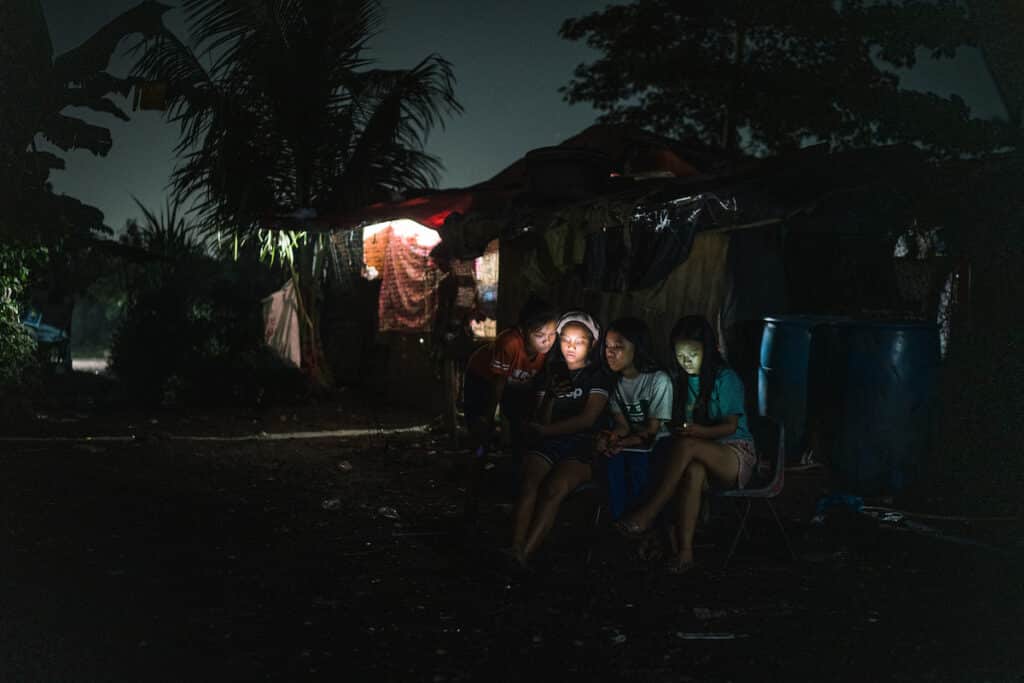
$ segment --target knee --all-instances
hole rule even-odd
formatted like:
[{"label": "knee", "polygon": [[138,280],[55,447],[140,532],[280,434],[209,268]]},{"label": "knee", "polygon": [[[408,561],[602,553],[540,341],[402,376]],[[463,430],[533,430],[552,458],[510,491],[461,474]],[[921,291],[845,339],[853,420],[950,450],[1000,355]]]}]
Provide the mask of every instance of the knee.
[{"label": "knee", "polygon": [[699,439],[687,436],[681,436],[676,439],[672,445],[672,455],[676,458],[687,458],[691,457],[694,448]]},{"label": "knee", "polygon": [[554,502],[559,502],[565,498],[569,492],[569,485],[563,480],[550,478],[544,481],[540,488],[540,494],[545,501]]},{"label": "knee", "polygon": [[679,450],[686,452],[692,452],[697,445],[700,444],[701,440],[695,437],[689,436],[684,436],[679,439]]},{"label": "knee", "polygon": [[539,490],[541,485],[541,480],[539,479],[524,477],[521,486],[521,494],[527,496],[535,496]]},{"label": "knee", "polygon": [[523,476],[522,483],[522,491],[527,494],[536,495],[541,488],[545,478],[543,474],[527,473]]},{"label": "knee", "polygon": [[683,474],[683,483],[686,488],[691,489],[698,489],[703,486],[706,476],[706,468],[704,464],[698,461],[693,461],[687,467]]}]

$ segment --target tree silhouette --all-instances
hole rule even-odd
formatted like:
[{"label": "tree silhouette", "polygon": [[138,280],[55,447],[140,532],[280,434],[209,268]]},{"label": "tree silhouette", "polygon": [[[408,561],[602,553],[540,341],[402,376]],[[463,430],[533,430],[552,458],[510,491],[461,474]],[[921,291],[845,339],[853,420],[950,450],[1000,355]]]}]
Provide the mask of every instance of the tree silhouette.
[{"label": "tree silhouette", "polygon": [[[375,0],[184,0],[189,45],[168,32],[142,46],[136,74],[167,83],[169,118],[180,125],[179,164],[172,177],[175,196],[196,201],[201,223],[211,230],[252,236],[271,215],[309,208],[322,213],[351,210],[410,188],[421,188],[436,184],[440,161],[422,151],[427,133],[447,115],[462,111],[454,95],[454,77],[449,62],[433,54],[407,70],[373,70],[365,48],[381,26],[381,8]],[[320,343],[316,302],[322,269],[313,240],[306,240],[298,251],[295,274],[306,324],[302,326],[303,362],[313,378],[327,381]]]},{"label": "tree silhouette", "polygon": [[115,18],[78,46],[54,58],[48,27],[39,0],[6,0],[0,7],[0,91],[0,190],[2,194],[0,229],[7,238],[35,242],[94,231],[107,232],[101,211],[68,196],[53,194],[48,182],[50,172],[66,167],[63,158],[37,148],[35,141],[38,136],[64,151],[82,148],[104,157],[113,145],[109,130],[65,113],[68,107],[82,107],[128,121],[128,115],[108,96],[116,94],[127,96],[135,80],[115,77],[106,71],[113,53],[124,38],[133,34],[154,35],[161,30],[161,16],[169,7],[148,0]]},{"label": "tree silhouette", "polygon": [[54,193],[49,180],[51,172],[66,167],[63,157],[37,148],[38,137],[65,151],[81,148],[104,157],[112,146],[110,130],[65,113],[69,107],[82,107],[125,120],[129,118],[109,95],[127,95],[135,81],[116,77],[105,71],[121,40],[131,34],[153,35],[161,29],[160,16],[169,8],[149,0],[116,17],[77,47],[54,58],[49,32],[39,0],[3,0],[0,4],[0,353],[5,363],[13,363],[10,351],[22,331],[18,319],[17,304],[29,279],[48,290],[48,300],[60,303],[56,324],[70,330],[74,296],[100,274],[89,248],[98,234],[110,233],[101,211],[70,196]]},{"label": "tree silhouette", "polygon": [[1016,0],[968,0],[967,5],[970,11],[971,19],[978,29],[979,45],[1007,111],[1009,122],[1019,136],[1024,125],[1024,54],[1019,45],[1020,37],[1024,28],[1024,5]]},{"label": "tree silhouette", "polygon": [[893,142],[913,143],[938,156],[980,152],[996,147],[1007,133],[1003,125],[974,119],[962,98],[902,89],[894,69],[912,68],[922,48],[934,58],[952,58],[959,46],[975,43],[974,27],[958,0],[707,0],[682,3],[671,0],[641,0],[565,21],[559,32],[565,39],[585,42],[602,54],[593,62],[579,65],[563,93],[569,103],[588,102],[603,112],[602,121],[634,123],[676,137],[693,137],[727,150],[766,153],[797,147],[809,140],[828,141],[838,148]]}]

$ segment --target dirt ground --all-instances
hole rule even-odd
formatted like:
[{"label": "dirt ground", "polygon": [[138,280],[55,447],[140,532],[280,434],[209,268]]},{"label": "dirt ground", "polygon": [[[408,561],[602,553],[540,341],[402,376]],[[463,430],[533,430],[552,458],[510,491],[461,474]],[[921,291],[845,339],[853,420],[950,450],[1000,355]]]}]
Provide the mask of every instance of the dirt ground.
[{"label": "dirt ground", "polygon": [[[0,449],[0,681],[344,680],[348,681],[593,680],[682,681],[808,680],[883,681],[1024,681],[1024,568],[1018,530],[985,531],[995,549],[930,538],[851,516],[814,527],[797,478],[780,502],[798,558],[788,561],[768,519],[758,517],[729,569],[720,568],[733,523],[731,508],[721,507],[699,538],[700,570],[683,577],[668,576],[605,528],[592,529],[593,496],[570,499],[533,575],[514,572],[497,551],[507,540],[515,468],[511,458],[492,458],[477,523],[463,525],[464,458],[441,437],[424,432],[388,433],[389,428],[422,424],[429,416],[393,413],[349,398],[252,414],[150,413],[103,403],[100,381],[92,378],[71,403],[4,429]],[[366,430],[356,436],[270,440],[267,435],[345,428]],[[233,440],[182,439],[186,436],[235,436]],[[122,435],[133,439],[77,438]]]}]

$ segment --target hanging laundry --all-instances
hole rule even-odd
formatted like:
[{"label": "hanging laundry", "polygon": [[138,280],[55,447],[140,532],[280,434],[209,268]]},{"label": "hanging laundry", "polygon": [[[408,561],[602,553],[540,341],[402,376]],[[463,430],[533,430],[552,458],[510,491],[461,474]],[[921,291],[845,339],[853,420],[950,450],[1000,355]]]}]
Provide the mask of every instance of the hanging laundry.
[{"label": "hanging laundry", "polygon": [[439,272],[428,254],[438,240],[434,231],[429,231],[434,237],[429,237],[414,230],[410,231],[394,229],[385,249],[381,277],[382,282],[378,303],[380,331],[411,332],[425,332],[431,329],[437,306],[437,289]]}]

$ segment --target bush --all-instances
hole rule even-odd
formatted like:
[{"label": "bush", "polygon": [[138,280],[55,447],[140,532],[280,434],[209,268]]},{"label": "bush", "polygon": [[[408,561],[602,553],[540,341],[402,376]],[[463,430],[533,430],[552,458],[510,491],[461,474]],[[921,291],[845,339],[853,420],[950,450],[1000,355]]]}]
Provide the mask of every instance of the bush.
[{"label": "bush", "polygon": [[28,378],[36,367],[36,344],[31,334],[19,319],[17,306],[8,301],[1,301],[0,306],[0,390],[17,390]]},{"label": "bush", "polygon": [[36,348],[34,339],[29,331],[20,323],[19,301],[29,274],[29,265],[38,255],[38,250],[0,245],[0,391],[17,391],[37,366],[35,354]]},{"label": "bush", "polygon": [[134,398],[148,403],[169,405],[207,403],[222,401],[261,403],[264,395],[251,384],[259,377],[245,361],[264,357],[261,312],[261,299],[276,287],[275,278],[268,268],[251,257],[244,256],[238,261],[210,257],[193,246],[129,268],[126,286],[127,295],[123,316],[113,335],[111,350],[111,369]]},{"label": "bush", "polygon": [[99,278],[89,286],[75,302],[71,328],[72,332],[71,345],[72,352],[77,355],[102,355],[109,351],[111,345],[113,332],[118,326],[123,316],[125,305],[124,280],[114,271]]}]

